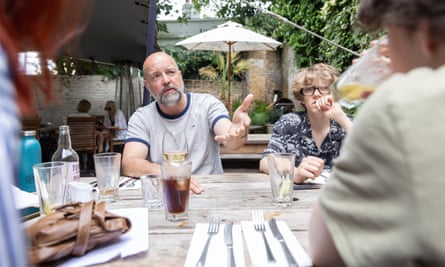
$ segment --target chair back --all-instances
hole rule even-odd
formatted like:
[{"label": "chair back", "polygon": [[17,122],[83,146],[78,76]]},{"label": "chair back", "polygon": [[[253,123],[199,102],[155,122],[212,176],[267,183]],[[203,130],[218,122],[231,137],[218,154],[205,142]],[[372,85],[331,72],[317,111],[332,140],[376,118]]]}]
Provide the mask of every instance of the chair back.
[{"label": "chair back", "polygon": [[96,153],[96,118],[93,116],[89,117],[67,117],[67,124],[70,128],[70,135],[71,139],[72,147],[76,152],[82,152],[86,151],[91,152],[94,154]]}]

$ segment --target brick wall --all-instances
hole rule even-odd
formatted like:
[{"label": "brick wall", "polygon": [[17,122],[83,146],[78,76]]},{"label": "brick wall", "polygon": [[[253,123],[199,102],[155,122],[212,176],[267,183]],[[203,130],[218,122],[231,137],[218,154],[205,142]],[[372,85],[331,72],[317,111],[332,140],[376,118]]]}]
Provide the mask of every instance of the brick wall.
[{"label": "brick wall", "polygon": [[[221,96],[220,83],[216,81],[204,80],[184,80],[186,91],[190,92],[203,93],[208,93],[213,95],[222,100]],[[231,81],[232,90],[231,95],[231,103],[238,99],[244,98],[247,94],[247,86],[245,82],[235,81]],[[223,100],[224,103],[228,102]],[[226,95],[227,97],[227,92]]]}]

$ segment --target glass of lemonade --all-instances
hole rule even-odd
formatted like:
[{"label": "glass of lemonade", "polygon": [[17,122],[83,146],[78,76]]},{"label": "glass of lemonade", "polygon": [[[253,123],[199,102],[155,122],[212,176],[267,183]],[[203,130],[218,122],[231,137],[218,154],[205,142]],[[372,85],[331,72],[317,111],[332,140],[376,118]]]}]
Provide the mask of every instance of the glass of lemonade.
[{"label": "glass of lemonade", "polygon": [[188,146],[185,131],[173,132],[166,131],[163,135],[162,146],[162,153],[164,161],[179,162],[186,160],[188,155]]},{"label": "glass of lemonade", "polygon": [[383,37],[362,56],[342,74],[336,83],[336,96],[340,104],[347,109],[351,109],[360,105],[375,89],[382,81],[389,77],[392,72],[389,66],[389,59],[379,53],[380,45],[387,42],[387,38]]}]

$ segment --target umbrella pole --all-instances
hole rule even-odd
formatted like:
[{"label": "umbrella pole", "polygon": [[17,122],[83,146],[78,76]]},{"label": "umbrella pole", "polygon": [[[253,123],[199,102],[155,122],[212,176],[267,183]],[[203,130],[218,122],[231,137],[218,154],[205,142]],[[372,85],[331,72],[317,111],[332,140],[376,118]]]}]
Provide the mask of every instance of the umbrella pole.
[{"label": "umbrella pole", "polygon": [[230,116],[231,110],[231,86],[230,88],[231,80],[231,48],[232,44],[230,41],[228,44],[229,46],[228,57],[227,61],[228,65],[228,74],[227,72],[228,78],[228,93],[227,106],[229,114]]}]

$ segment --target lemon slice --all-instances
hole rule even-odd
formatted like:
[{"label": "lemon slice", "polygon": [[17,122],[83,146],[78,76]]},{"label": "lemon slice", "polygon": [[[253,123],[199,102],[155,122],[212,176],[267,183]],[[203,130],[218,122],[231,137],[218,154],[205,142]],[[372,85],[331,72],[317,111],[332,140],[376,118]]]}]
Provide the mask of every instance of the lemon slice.
[{"label": "lemon slice", "polygon": [[46,215],[48,215],[54,213],[54,210],[51,204],[49,204],[46,200],[44,203],[44,208],[43,208],[45,216]]},{"label": "lemon slice", "polygon": [[286,196],[289,192],[290,188],[290,180],[288,179],[283,179],[283,180],[280,187],[279,195],[279,199],[282,199],[285,194]]},{"label": "lemon slice", "polygon": [[342,97],[347,101],[351,101],[358,100],[362,99],[362,96],[364,92],[372,92],[376,89],[374,88],[376,87],[359,84],[350,84],[346,85],[343,85],[343,86],[339,88],[339,92]]}]

